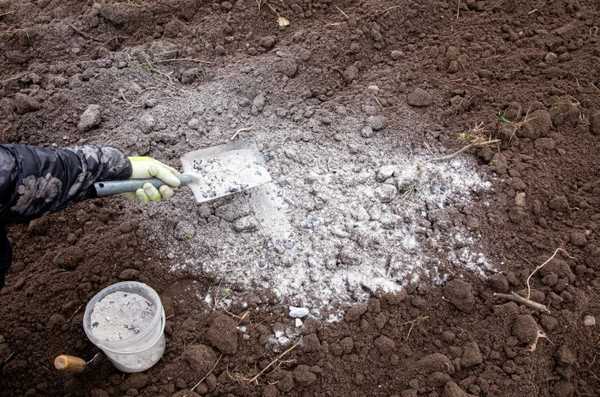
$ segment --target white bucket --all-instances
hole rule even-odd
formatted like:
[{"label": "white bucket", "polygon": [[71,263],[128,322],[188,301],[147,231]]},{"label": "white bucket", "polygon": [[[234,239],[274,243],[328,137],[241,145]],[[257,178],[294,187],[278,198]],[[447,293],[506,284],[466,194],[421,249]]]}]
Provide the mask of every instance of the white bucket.
[{"label": "white bucket", "polygon": [[[131,373],[144,371],[151,367],[159,361],[164,352],[166,343],[164,335],[165,319],[164,309],[157,293],[151,287],[139,282],[128,281],[117,283],[105,288],[99,292],[90,300],[86,306],[83,322],[84,331],[91,342],[102,350],[112,362],[115,367],[121,371]],[[92,313],[97,305],[105,296],[118,292],[141,296],[149,302],[153,312],[152,317],[148,319],[143,328],[136,329],[136,334],[117,340],[110,338],[102,338],[94,334],[94,327],[92,323]]]}]

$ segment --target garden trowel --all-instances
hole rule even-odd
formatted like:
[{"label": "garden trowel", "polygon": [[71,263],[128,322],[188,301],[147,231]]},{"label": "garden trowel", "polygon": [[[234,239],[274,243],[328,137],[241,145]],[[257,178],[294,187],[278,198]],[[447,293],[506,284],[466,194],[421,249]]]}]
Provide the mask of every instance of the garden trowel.
[{"label": "garden trowel", "polygon": [[[239,141],[221,145],[209,147],[184,154],[181,159],[184,174],[180,175],[181,184],[190,187],[198,203],[206,202],[262,185],[271,181],[271,177],[265,166],[263,157],[254,141]],[[134,192],[146,183],[150,183],[158,188],[165,183],[154,177],[153,179],[132,179],[121,181],[96,182],[95,186],[98,197]]]}]

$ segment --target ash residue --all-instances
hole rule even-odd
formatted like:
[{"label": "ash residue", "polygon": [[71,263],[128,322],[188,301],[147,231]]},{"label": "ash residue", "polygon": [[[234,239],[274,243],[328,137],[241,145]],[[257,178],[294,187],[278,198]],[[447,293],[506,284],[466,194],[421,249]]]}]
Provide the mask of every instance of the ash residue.
[{"label": "ash residue", "polygon": [[318,314],[318,308],[364,299],[376,290],[394,291],[409,283],[425,278],[435,281],[444,280],[448,271],[465,268],[482,273],[488,268],[485,259],[474,246],[477,237],[465,228],[461,212],[472,193],[489,187],[476,173],[470,161],[460,157],[447,162],[427,162],[433,155],[430,147],[423,144],[424,136],[431,145],[439,131],[407,107],[397,107],[367,134],[362,133],[381,109],[369,94],[324,102],[304,87],[301,73],[292,79],[277,77],[266,63],[237,65],[215,72],[214,80],[193,88],[177,89],[133,64],[126,70],[108,70],[99,76],[98,83],[114,80],[125,86],[162,86],[163,93],[140,89],[125,92],[144,106],[155,122],[150,130],[140,128],[139,113],[135,108],[112,108],[114,131],[106,131],[106,140],[141,154],[149,154],[178,166],[178,158],[186,152],[228,142],[237,130],[243,129],[242,138],[254,138],[266,161],[265,165],[274,182],[256,189],[200,205],[196,204],[188,189],[181,189],[172,201],[144,207],[143,228],[151,231],[149,239],[165,252],[165,265],[171,269],[213,273],[225,282],[252,288],[272,288],[285,302],[313,308],[313,314]]}]

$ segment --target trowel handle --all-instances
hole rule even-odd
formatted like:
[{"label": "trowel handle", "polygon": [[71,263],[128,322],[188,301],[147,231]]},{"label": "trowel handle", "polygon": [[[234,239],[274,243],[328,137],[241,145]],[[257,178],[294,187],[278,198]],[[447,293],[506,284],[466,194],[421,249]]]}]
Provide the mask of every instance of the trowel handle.
[{"label": "trowel handle", "polygon": [[[97,182],[94,185],[98,197],[103,197],[112,195],[132,192],[136,192],[140,188],[142,188],[144,184],[149,183],[158,189],[161,186],[166,184],[162,180],[155,178],[149,179],[133,179],[114,181]],[[193,182],[193,176],[188,174],[183,174],[179,176],[181,185],[187,185]]]},{"label": "trowel handle", "polygon": [[55,358],[54,363],[55,369],[65,372],[74,373],[79,373],[84,371],[86,367],[87,363],[82,359],[78,357],[69,355],[60,355]]}]

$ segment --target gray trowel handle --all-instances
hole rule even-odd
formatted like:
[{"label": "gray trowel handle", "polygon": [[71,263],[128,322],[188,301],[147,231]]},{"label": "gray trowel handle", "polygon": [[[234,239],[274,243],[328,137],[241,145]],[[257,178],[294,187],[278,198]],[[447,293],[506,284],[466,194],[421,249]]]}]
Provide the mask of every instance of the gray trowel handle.
[{"label": "gray trowel handle", "polygon": [[[98,198],[112,195],[132,192],[136,192],[138,188],[142,188],[144,184],[149,183],[158,189],[161,186],[166,184],[162,180],[155,178],[150,179],[134,179],[115,181],[98,182],[94,184]],[[193,182],[193,176],[188,174],[183,174],[179,176],[181,185],[187,185]]]}]

